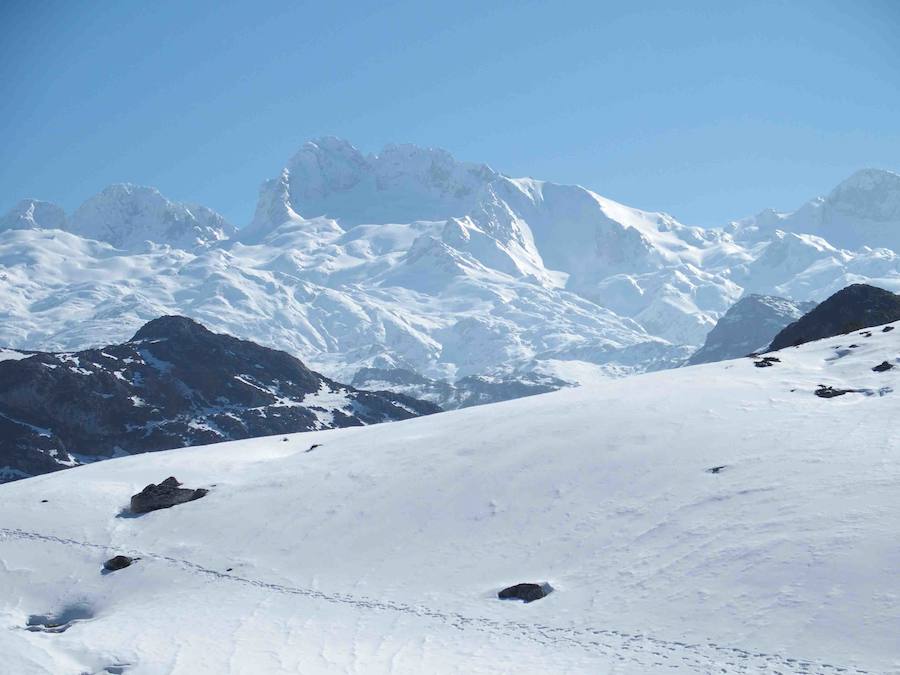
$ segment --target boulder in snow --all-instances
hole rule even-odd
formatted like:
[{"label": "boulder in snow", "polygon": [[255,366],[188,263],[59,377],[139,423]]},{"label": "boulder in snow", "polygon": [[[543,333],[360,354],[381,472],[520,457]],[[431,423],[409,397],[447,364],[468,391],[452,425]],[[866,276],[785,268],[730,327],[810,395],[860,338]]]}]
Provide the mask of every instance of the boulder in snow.
[{"label": "boulder in snow", "polygon": [[540,583],[520,583],[502,590],[498,594],[498,599],[517,599],[529,603],[533,601],[538,600],[550,594],[554,590],[549,583],[544,582]]},{"label": "boulder in snow", "polygon": [[123,569],[130,566],[136,559],[123,555],[117,555],[104,562],[103,566],[105,571],[111,572]]},{"label": "boulder in snow", "polygon": [[206,495],[209,491],[205,489],[188,489],[180,487],[181,483],[172,476],[157,485],[153,483],[145,487],[142,491],[131,498],[131,511],[136,514],[140,514],[170,507],[198,499]]}]

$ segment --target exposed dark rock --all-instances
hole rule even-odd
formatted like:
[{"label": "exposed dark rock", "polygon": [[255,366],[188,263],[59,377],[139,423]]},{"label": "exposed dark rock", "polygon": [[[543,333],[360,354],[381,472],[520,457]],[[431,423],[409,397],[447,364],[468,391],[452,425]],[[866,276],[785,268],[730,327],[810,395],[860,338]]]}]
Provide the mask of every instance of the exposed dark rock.
[{"label": "exposed dark rock", "polygon": [[889,332],[894,330],[894,326],[885,326],[882,330],[882,332]]},{"label": "exposed dark rock", "polygon": [[722,471],[727,468],[727,465],[721,465],[712,467],[706,469],[706,472],[712,474],[718,474]]},{"label": "exposed dark rock", "polygon": [[820,339],[849,333],[866,328],[900,320],[900,296],[880,288],[864,284],[853,284],[834,294],[811,311],[778,333],[768,348],[772,351]]},{"label": "exposed dark rock", "polygon": [[124,555],[117,555],[103,563],[104,570],[111,572],[120,570],[129,567],[136,560],[132,558]]},{"label": "exposed dark rock", "polygon": [[148,485],[139,493],[132,496],[130,504],[131,513],[140,514],[170,507],[198,499],[206,495],[209,491],[203,488],[193,489],[180,488],[181,484],[173,477],[169,477],[157,485],[153,484]]},{"label": "exposed dark rock", "polygon": [[317,448],[321,447],[321,444],[312,444],[305,452],[309,453],[310,452],[311,452]]},{"label": "exposed dark rock", "polygon": [[891,370],[895,366],[887,361],[883,361],[882,363],[872,368],[873,372],[885,372]]},{"label": "exposed dark rock", "polygon": [[771,367],[776,363],[780,363],[780,359],[776,357],[767,356],[760,359],[754,362],[755,367],[761,368],[766,367]]},{"label": "exposed dark rock", "polygon": [[[0,482],[63,469],[87,460],[253,437],[405,419],[439,411],[438,406],[400,394],[364,391],[327,379],[288,354],[225,335],[215,334],[186,317],[162,317],[143,326],[129,342],[75,353],[35,353],[24,359],[0,361],[0,468]],[[330,401],[346,401],[345,405],[316,401],[320,392]]]},{"label": "exposed dark rock", "polygon": [[554,590],[549,583],[544,582],[542,583],[521,583],[501,590],[498,594],[498,599],[516,599],[521,600],[527,603],[540,599],[550,594]]},{"label": "exposed dark rock", "polygon": [[779,331],[815,306],[815,302],[797,302],[774,296],[751,294],[740,299],[721,317],[706,338],[705,344],[688,359],[687,366],[736,358],[765,349]]},{"label": "exposed dark rock", "polygon": [[815,395],[822,398],[832,398],[844,395],[848,393],[854,393],[858,390],[852,389],[841,389],[823,385],[819,385],[815,392]]}]

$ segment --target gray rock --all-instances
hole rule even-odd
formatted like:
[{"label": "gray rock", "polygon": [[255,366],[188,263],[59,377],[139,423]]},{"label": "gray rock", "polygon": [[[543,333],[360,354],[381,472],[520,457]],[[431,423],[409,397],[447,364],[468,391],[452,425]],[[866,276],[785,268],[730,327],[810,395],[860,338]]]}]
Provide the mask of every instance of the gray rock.
[{"label": "gray rock", "polygon": [[823,385],[819,385],[815,392],[815,395],[821,398],[833,398],[858,391],[854,389],[841,389]]},{"label": "gray rock", "polygon": [[520,583],[502,590],[498,594],[499,599],[516,599],[529,603],[547,596],[554,590],[550,584],[546,582],[540,583]]},{"label": "gray rock", "polygon": [[103,563],[104,570],[111,572],[123,569],[129,566],[136,560],[130,557],[122,555],[117,555]]},{"label": "gray rock", "polygon": [[139,493],[132,496],[130,506],[131,513],[140,514],[156,510],[163,509],[198,499],[206,495],[209,491],[203,488],[193,489],[180,488],[181,483],[172,476],[157,485],[153,484],[148,485]]}]

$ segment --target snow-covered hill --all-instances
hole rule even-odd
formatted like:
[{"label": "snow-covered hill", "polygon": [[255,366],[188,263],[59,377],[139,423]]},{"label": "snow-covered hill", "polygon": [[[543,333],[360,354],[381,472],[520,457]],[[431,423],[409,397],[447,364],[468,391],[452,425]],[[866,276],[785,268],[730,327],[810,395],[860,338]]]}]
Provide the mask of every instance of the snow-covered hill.
[{"label": "snow-covered hill", "polygon": [[[841,249],[814,233],[831,235],[812,221],[770,212],[714,230],[688,226],[665,214],[625,206],[582,187],[506,176],[484,165],[459,162],[444,151],[401,144],[367,156],[345,141],[327,138],[305,144],[277,177],[263,184],[253,222],[236,233],[214,212],[171,202],[150,188],[111,186],[68,217],[58,208],[28,199],[0,222],[0,346],[71,351],[127,338],[143,323],[164,313],[191,316],[216,330],[289,351],[332,378],[350,382],[360,368],[403,369],[450,382],[472,375],[507,378],[533,372],[559,374],[559,363],[594,363],[594,372],[617,375],[671,367],[692,354],[725,311],[746,293],[779,295],[795,301],[819,301],[851,283],[863,281],[900,291],[900,256],[886,248]],[[853,178],[829,196],[829,210],[842,213],[844,230],[861,218],[890,224],[894,211],[891,173],[870,171]],[[892,231],[887,225],[858,234],[875,247]]]},{"label": "snow-covered hill", "polygon": [[[872,367],[900,364],[900,330],[877,329],[782,350],[769,368],[744,359],[644,375],[392,424],[251,440],[117,459],[0,487],[0,649],[5,669],[20,675],[100,673],[499,673],[875,673],[900,672],[897,521],[900,517],[900,427],[895,424],[899,370]],[[169,476],[211,491],[202,499],[135,518],[124,511],[132,494]],[[497,591],[516,582],[549,582],[556,591],[530,605],[497,600]],[[103,575],[101,563],[117,553],[140,558],[131,567]],[[852,392],[828,399],[813,394],[821,384]]]},{"label": "snow-covered hill", "polygon": [[166,316],[147,323],[128,342],[85,351],[61,353],[0,351],[0,483],[116,456],[274,434],[378,423],[438,412],[437,406],[393,392],[365,391],[324,378],[288,354],[226,335],[214,334],[186,317]]}]

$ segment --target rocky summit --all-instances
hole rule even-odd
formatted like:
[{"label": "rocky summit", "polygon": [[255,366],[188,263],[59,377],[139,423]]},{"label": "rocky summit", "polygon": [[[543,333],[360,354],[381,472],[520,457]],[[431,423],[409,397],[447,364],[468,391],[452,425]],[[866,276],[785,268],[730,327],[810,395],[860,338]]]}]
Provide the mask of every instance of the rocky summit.
[{"label": "rocky summit", "polygon": [[811,311],[786,327],[775,336],[769,348],[773,351],[874,326],[885,324],[900,320],[900,296],[884,289],[865,284],[853,284],[834,294]]}]

